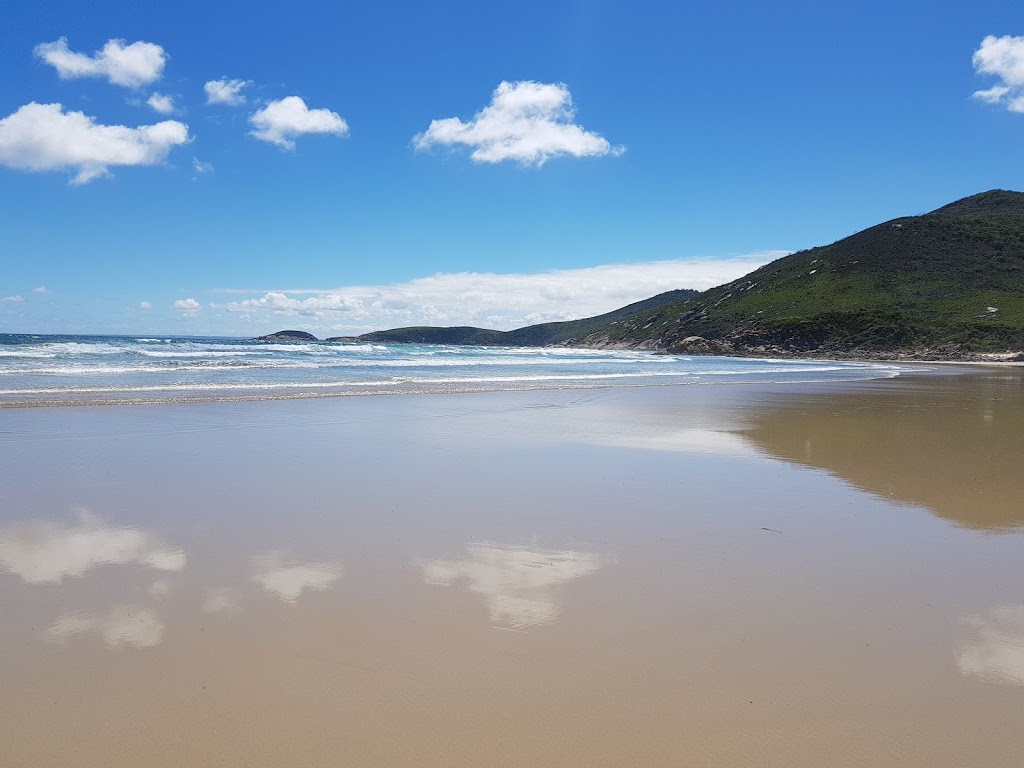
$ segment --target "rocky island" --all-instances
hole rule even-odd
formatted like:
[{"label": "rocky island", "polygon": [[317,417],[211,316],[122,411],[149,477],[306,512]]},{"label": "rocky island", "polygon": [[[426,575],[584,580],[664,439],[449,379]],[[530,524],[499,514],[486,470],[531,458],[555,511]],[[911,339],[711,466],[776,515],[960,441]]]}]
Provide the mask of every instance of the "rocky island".
[{"label": "rocky island", "polygon": [[298,330],[283,330],[274,333],[258,337],[252,339],[252,341],[265,342],[319,342],[319,338],[307,332]]}]

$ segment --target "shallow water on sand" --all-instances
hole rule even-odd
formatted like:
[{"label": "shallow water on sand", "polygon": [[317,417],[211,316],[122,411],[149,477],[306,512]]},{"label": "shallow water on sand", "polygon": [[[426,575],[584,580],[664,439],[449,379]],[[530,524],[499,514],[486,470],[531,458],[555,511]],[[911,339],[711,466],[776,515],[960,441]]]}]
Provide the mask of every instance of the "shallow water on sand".
[{"label": "shallow water on sand", "polygon": [[1024,464],[1024,385],[1016,372],[999,372],[841,385],[766,385],[434,395],[323,400],[4,411],[0,423],[0,749],[4,764],[23,766],[306,765],[1013,766],[1024,752],[1024,513],[1017,484]]}]

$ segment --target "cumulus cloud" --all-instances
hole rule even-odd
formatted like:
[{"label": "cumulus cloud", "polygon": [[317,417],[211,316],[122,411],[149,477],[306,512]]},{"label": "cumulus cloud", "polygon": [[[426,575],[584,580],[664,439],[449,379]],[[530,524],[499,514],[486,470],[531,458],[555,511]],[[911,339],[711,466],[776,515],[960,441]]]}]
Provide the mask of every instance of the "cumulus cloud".
[{"label": "cumulus cloud", "polygon": [[294,603],[304,590],[323,591],[330,589],[342,576],[342,568],[339,563],[333,562],[306,563],[285,561],[280,553],[275,551],[253,557],[253,580],[269,592],[288,603]]},{"label": "cumulus cloud", "polygon": [[0,297],[0,303],[13,304],[19,304],[24,301],[24,297],[20,295],[9,295]]},{"label": "cumulus cloud", "polygon": [[441,274],[396,284],[372,286],[352,286],[327,290],[273,290],[258,296],[219,305],[233,313],[268,313],[281,316],[314,318],[321,323],[335,323],[332,329],[352,333],[406,325],[475,325],[505,330],[535,323],[576,319],[601,314],[665,291],[680,288],[705,289],[731,281],[789,252],[769,251],[728,259],[684,259],[631,264],[619,264],[527,274],[462,273]]},{"label": "cumulus cloud", "polygon": [[172,304],[173,309],[180,312],[189,313],[198,312],[201,308],[201,304],[193,298],[178,299]]},{"label": "cumulus cloud", "polygon": [[33,293],[40,294],[46,294],[50,291],[44,286],[40,286],[33,289]]},{"label": "cumulus cloud", "polygon": [[162,640],[164,631],[164,624],[152,610],[130,605],[116,605],[105,615],[81,611],[75,611],[61,616],[45,630],[46,641],[62,644],[73,638],[91,635],[99,636],[108,648],[115,649],[123,645],[138,648],[156,647]]},{"label": "cumulus cloud", "polygon": [[207,99],[206,103],[210,105],[219,104],[230,106],[239,106],[245,103],[246,99],[242,91],[251,85],[252,81],[236,79],[229,79],[224,77],[218,80],[207,81],[204,85],[204,89]]},{"label": "cumulus cloud", "polygon": [[14,169],[38,172],[68,170],[74,171],[72,184],[82,184],[108,174],[110,166],[148,166],[163,162],[172,148],[189,142],[188,126],[181,122],[170,120],[134,128],[120,125],[103,125],[81,112],[65,112],[60,103],[40,104],[33,102],[19,108],[16,112],[0,120],[0,164]]},{"label": "cumulus cloud", "polygon": [[147,310],[151,309],[153,305],[150,301],[143,300],[139,302],[138,308],[142,310]]},{"label": "cumulus cloud", "polygon": [[434,560],[423,564],[423,578],[427,584],[439,586],[462,586],[483,598],[488,608],[490,622],[521,629],[554,622],[562,611],[555,588],[599,570],[603,558],[593,553],[564,550],[536,550],[518,547],[484,543],[467,545],[467,557],[453,560]]},{"label": "cumulus cloud", "polygon": [[1024,113],[1024,36],[1007,36],[997,37],[990,35],[984,38],[980,46],[973,55],[973,66],[979,74],[996,76],[1000,81],[990,88],[974,92],[973,97],[987,103],[1004,105],[1010,111]]},{"label": "cumulus cloud", "polygon": [[48,523],[33,523],[0,528],[0,569],[18,576],[28,584],[59,584],[66,578],[80,578],[92,569],[102,565],[143,565],[159,571],[176,572],[185,568],[186,556],[181,549],[170,547],[152,535],[131,527],[116,527],[104,523],[87,511],[81,511],[76,525],[60,525]]},{"label": "cumulus cloud", "polygon": [[163,94],[158,92],[154,92],[148,98],[146,103],[155,111],[165,115],[173,113],[175,108],[174,101],[172,96]]},{"label": "cumulus cloud", "polygon": [[1010,88],[996,85],[988,89],[975,91],[972,96],[981,101],[992,104],[998,104],[1011,90]]},{"label": "cumulus cloud", "polygon": [[476,162],[493,163],[510,160],[526,165],[541,166],[551,158],[559,156],[585,157],[622,154],[624,148],[611,145],[605,138],[574,123],[575,111],[570,91],[563,83],[547,84],[529,81],[503,82],[493,92],[491,103],[466,122],[456,117],[433,120],[426,131],[414,137],[414,146],[418,149],[440,146],[462,145],[472,149],[471,158]]},{"label": "cumulus cloud", "polygon": [[161,46],[152,43],[139,41],[127,45],[123,39],[111,39],[98,51],[91,56],[69,50],[66,38],[62,37],[56,41],[38,44],[34,50],[36,56],[55,68],[62,79],[70,79],[88,77],[103,77],[113,84],[135,88],[151,83],[160,78],[169,57]]},{"label": "cumulus cloud", "polygon": [[255,128],[249,133],[258,139],[277,145],[285,149],[295,149],[294,138],[307,134],[330,134],[344,137],[349,131],[347,123],[340,115],[326,108],[316,109],[309,109],[302,98],[294,95],[275,101],[271,101],[264,108],[250,115],[249,121]]}]

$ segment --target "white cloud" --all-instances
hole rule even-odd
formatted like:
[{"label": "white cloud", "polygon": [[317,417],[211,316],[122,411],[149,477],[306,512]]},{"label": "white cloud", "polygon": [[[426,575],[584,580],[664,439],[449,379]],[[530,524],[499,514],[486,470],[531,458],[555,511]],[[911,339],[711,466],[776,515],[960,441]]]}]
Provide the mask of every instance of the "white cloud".
[{"label": "white cloud", "polygon": [[417,150],[435,146],[463,145],[472,149],[471,158],[478,162],[495,163],[510,159],[526,165],[540,166],[553,157],[566,155],[576,157],[620,155],[625,148],[613,146],[599,134],[585,130],[573,122],[575,111],[569,89],[563,84],[546,84],[529,81],[502,82],[493,93],[491,103],[467,122],[455,117],[432,121],[427,131],[413,138]]},{"label": "white cloud", "polygon": [[975,617],[965,620],[965,624],[974,630],[975,638],[965,645],[958,659],[958,667],[963,674],[994,682],[1024,685],[1024,605],[1009,605],[996,608],[988,618]]},{"label": "white cloud", "polygon": [[34,523],[0,528],[0,569],[16,575],[28,584],[59,584],[66,578],[79,578],[95,567],[108,564],[134,564],[147,566],[156,570],[176,572],[185,568],[186,556],[181,549],[169,547],[154,536],[133,528],[111,526],[103,523],[88,511],[80,511],[78,525],[59,525],[48,523]]},{"label": "white cloud", "polygon": [[262,109],[252,114],[248,120],[255,128],[249,134],[260,140],[275,144],[285,149],[294,149],[294,138],[307,134],[331,134],[339,136],[346,136],[349,130],[346,121],[338,114],[327,109],[309,109],[302,98],[294,95],[275,101],[271,101]]},{"label": "white cloud", "polygon": [[100,51],[91,56],[69,50],[66,38],[62,37],[56,41],[37,45],[34,50],[36,56],[54,67],[62,79],[70,79],[86,77],[104,77],[112,84],[135,88],[151,83],[159,79],[169,57],[161,46],[151,43],[139,41],[127,45],[122,39],[110,39]]},{"label": "white cloud", "polygon": [[341,578],[343,571],[339,563],[331,562],[309,563],[286,563],[279,552],[271,552],[253,557],[253,580],[265,589],[286,602],[294,603],[304,590],[325,591]]},{"label": "white cloud", "polygon": [[71,183],[82,184],[109,173],[110,166],[150,166],[164,161],[172,147],[189,142],[188,126],[178,121],[167,121],[135,128],[119,125],[103,125],[81,112],[64,112],[61,103],[41,104],[33,102],[19,108],[16,112],[0,120],[0,164],[15,169],[40,172],[70,169],[76,173]]},{"label": "white cloud", "polygon": [[0,303],[14,304],[18,304],[24,302],[24,297],[20,295],[10,295],[6,296],[0,297]]},{"label": "white cloud", "polygon": [[174,101],[172,96],[163,94],[158,92],[154,92],[148,98],[146,103],[157,112],[165,115],[173,113],[175,109]]},{"label": "white cloud", "polygon": [[434,560],[423,564],[423,578],[427,584],[441,586],[465,586],[469,591],[481,596],[487,605],[491,622],[523,628],[550,623],[557,619],[562,611],[555,588],[596,571],[602,566],[602,559],[594,553],[563,550],[536,550],[487,543],[467,545],[467,557],[454,560]]},{"label": "white cloud", "polygon": [[373,286],[352,286],[327,290],[273,290],[259,296],[219,305],[234,313],[263,312],[281,316],[314,318],[322,323],[334,323],[333,330],[353,333],[407,325],[475,325],[505,330],[535,323],[576,319],[601,314],[665,291],[680,288],[706,289],[735,279],[789,252],[770,251],[728,259],[684,259],[631,264],[618,264],[526,274],[461,273],[437,275],[397,284]]},{"label": "white cloud", "polygon": [[139,302],[138,308],[142,310],[148,310],[152,308],[152,303],[144,300]]},{"label": "white cloud", "polygon": [[46,294],[50,291],[44,286],[40,286],[33,289],[33,293],[40,294]]},{"label": "white cloud", "polygon": [[192,162],[194,177],[211,173],[214,171],[214,167],[212,163],[201,161],[197,158],[193,157]]},{"label": "white cloud", "polygon": [[972,59],[975,70],[980,74],[993,75],[999,78],[999,83],[987,89],[974,92],[973,97],[991,104],[1004,104],[1009,111],[1024,113],[1024,36],[1009,36],[997,37],[990,35],[985,37]]},{"label": "white cloud", "polygon": [[237,79],[229,79],[225,77],[218,80],[212,80],[205,83],[204,88],[207,99],[207,104],[221,104],[231,106],[239,106],[245,103],[246,99],[242,91],[251,85],[253,81],[248,81]]},{"label": "white cloud", "polygon": [[189,313],[198,312],[201,308],[201,304],[193,298],[177,299],[173,304],[173,309],[180,312]]},{"label": "white cloud", "polygon": [[998,103],[1009,93],[1011,89],[1005,86],[1000,86],[996,85],[988,89],[976,91],[972,94],[973,98],[992,104]]},{"label": "white cloud", "polygon": [[106,615],[102,615],[81,611],[75,611],[61,616],[45,630],[45,637],[49,642],[64,643],[73,638],[89,635],[95,635],[101,638],[108,648],[113,649],[125,645],[137,648],[155,647],[163,640],[164,624],[152,610],[129,605],[116,605]]}]

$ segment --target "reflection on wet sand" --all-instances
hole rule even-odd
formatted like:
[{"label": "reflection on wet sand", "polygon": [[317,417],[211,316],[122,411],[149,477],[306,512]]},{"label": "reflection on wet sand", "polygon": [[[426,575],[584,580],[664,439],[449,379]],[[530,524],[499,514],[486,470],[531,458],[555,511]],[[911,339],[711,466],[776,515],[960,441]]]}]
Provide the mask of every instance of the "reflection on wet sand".
[{"label": "reflection on wet sand", "polygon": [[684,453],[742,457],[753,457],[758,455],[756,449],[740,434],[720,429],[696,429],[692,428],[673,430],[665,429],[663,424],[658,424],[653,429],[637,430],[628,434],[600,435],[595,440],[593,435],[589,436],[593,442],[614,447],[633,448]]},{"label": "reflection on wet sand", "polygon": [[961,525],[979,529],[1002,530],[1024,526],[1024,504],[1021,500],[1020,479],[1024,464],[1024,385],[1017,374],[926,377],[864,386],[839,398],[829,392],[795,395],[753,409],[747,438],[773,457],[829,471],[857,487],[890,500],[926,506],[936,514]]},{"label": "reflection on wet sand", "polygon": [[158,645],[163,637],[164,625],[157,615],[149,609],[131,605],[115,605],[105,616],[85,611],[75,611],[62,615],[47,628],[44,635],[47,641],[57,643],[64,643],[73,638],[94,635],[101,638],[106,647],[115,649],[123,645],[138,648],[146,648]]},{"label": "reflection on wet sand", "polygon": [[213,613],[232,612],[240,610],[240,601],[237,590],[227,587],[219,587],[217,588],[211,588],[206,590],[201,607],[204,613]]},{"label": "reflection on wet sand", "polygon": [[272,551],[252,557],[253,569],[253,580],[269,592],[287,603],[295,603],[304,590],[323,591],[330,589],[342,576],[342,566],[335,562],[304,563],[285,560],[280,552]]},{"label": "reflection on wet sand", "polygon": [[958,667],[965,675],[977,677],[986,681],[1024,685],[1024,605],[999,606],[986,617],[972,617],[964,620],[964,624],[973,630],[974,638],[963,649],[958,660]]},{"label": "reflection on wet sand", "polygon": [[139,564],[161,571],[174,572],[182,570],[186,563],[185,553],[180,549],[170,547],[155,537],[135,528],[111,526],[103,523],[91,512],[80,510],[78,525],[63,525],[41,522],[18,524],[0,528],[0,568],[16,575],[29,584],[59,584],[66,578],[79,578],[97,566],[111,564]]},{"label": "reflection on wet sand", "polygon": [[467,545],[467,557],[453,560],[434,560],[423,564],[423,576],[427,584],[441,586],[461,586],[483,597],[487,605],[491,622],[520,629],[555,622],[562,611],[554,588],[597,571],[603,565],[602,558],[594,553],[565,550],[538,550],[487,543]]},{"label": "reflection on wet sand", "polygon": [[161,578],[153,582],[149,589],[149,595],[153,601],[159,601],[167,597],[172,592],[172,586],[170,580]]},{"label": "reflection on wet sand", "polygon": [[[1002,529],[1015,523],[1021,403],[1000,384],[945,377],[837,387],[665,387],[580,393],[558,391],[201,406],[11,411],[0,433],[0,745],[2,766],[215,766],[284,765],[435,766],[715,766],[1001,768],[1019,765],[1024,739],[1018,720],[1024,676],[1024,601],[1014,588],[1024,577],[1024,530],[987,536],[887,502],[893,498],[931,506],[949,518]],[[70,519],[66,511],[85,500],[104,516]],[[986,503],[1011,523],[977,518]]]}]

